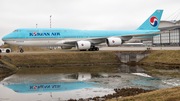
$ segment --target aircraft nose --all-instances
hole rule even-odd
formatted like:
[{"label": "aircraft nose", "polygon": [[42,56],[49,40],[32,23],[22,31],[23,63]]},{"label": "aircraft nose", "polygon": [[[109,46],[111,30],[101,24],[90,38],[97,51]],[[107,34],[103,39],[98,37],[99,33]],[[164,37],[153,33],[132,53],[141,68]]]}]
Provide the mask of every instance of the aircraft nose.
[{"label": "aircraft nose", "polygon": [[2,40],[5,39],[6,39],[6,37],[5,35],[2,39]]},{"label": "aircraft nose", "polygon": [[3,42],[6,38],[7,40],[8,35],[7,35],[2,38]]},{"label": "aircraft nose", "polygon": [[11,33],[7,35],[5,35],[2,39],[3,41],[9,38]]}]

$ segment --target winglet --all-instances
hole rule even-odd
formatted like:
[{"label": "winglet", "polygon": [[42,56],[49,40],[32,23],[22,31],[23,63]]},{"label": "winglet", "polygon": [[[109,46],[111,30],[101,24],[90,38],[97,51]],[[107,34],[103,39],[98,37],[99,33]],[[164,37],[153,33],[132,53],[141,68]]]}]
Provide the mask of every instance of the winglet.
[{"label": "winglet", "polygon": [[160,22],[163,11],[164,10],[156,10],[144,23],[136,30],[157,30]]}]

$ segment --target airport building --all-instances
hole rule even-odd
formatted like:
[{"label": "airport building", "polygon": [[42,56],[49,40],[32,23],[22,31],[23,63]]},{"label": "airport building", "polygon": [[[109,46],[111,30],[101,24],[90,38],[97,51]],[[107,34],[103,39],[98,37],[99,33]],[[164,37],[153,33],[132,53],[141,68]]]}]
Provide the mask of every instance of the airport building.
[{"label": "airport building", "polygon": [[[180,20],[178,21],[175,20],[171,21],[161,21],[159,26],[159,30],[164,31],[164,32],[162,34],[155,36],[152,37],[152,45],[155,46],[180,46]],[[165,31],[163,30],[167,30]]]},{"label": "airport building", "polygon": [[152,37],[145,37],[147,38],[143,37],[144,38],[140,37],[137,37],[128,41],[127,40],[127,44],[125,43],[120,46],[141,47],[145,47],[143,46],[149,47],[153,46],[154,47],[165,46],[163,47],[170,46],[180,46],[180,20],[178,21],[174,20],[172,21],[160,21],[159,27],[158,29],[162,31],[163,31],[163,33]]}]

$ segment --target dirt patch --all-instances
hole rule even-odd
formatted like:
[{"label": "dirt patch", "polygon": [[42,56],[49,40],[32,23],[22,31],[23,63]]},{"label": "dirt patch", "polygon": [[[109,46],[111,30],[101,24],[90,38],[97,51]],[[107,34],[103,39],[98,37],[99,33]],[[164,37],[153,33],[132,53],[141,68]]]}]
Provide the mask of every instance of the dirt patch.
[{"label": "dirt patch", "polygon": [[107,100],[110,101],[179,101],[180,97],[180,87],[175,87],[171,88],[163,89],[153,91],[148,93],[141,94],[133,96],[123,97],[124,98],[115,99]]},{"label": "dirt patch", "polygon": [[5,67],[3,63],[0,61],[0,81],[4,79],[4,78],[9,76],[15,73],[14,72],[14,71]]},{"label": "dirt patch", "polygon": [[102,101],[110,99],[122,97],[131,96],[137,95],[141,93],[144,93],[149,92],[154,90],[146,90],[138,88],[124,88],[122,89],[115,89],[113,90],[117,93],[110,94],[100,97],[99,96],[92,98],[85,99],[81,98],[78,100],[74,99],[70,99],[67,101]]},{"label": "dirt patch", "polygon": [[13,74],[17,72],[19,70],[16,68],[17,67],[9,63],[2,60],[0,60],[0,81],[4,79],[4,78]]}]

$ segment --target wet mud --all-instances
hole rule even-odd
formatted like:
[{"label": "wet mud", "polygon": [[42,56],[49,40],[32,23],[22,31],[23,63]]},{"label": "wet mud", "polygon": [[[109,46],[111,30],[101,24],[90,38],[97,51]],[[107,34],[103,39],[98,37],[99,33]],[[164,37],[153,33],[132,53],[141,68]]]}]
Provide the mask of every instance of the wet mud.
[{"label": "wet mud", "polygon": [[102,97],[97,96],[97,97],[90,98],[86,99],[81,98],[78,100],[74,99],[70,99],[67,101],[102,101],[110,99],[123,97],[130,96],[139,95],[137,94],[143,93],[150,92],[154,90],[146,90],[139,88],[123,88],[121,89],[114,89],[115,93],[102,96]]},{"label": "wet mud", "polygon": [[12,71],[4,67],[0,67],[0,81],[4,79],[2,78],[4,78],[12,74],[11,71],[12,73]]},{"label": "wet mud", "polygon": [[0,81],[4,79],[4,78],[14,74],[15,72],[15,71],[7,68],[5,64],[3,64],[0,60]]}]

